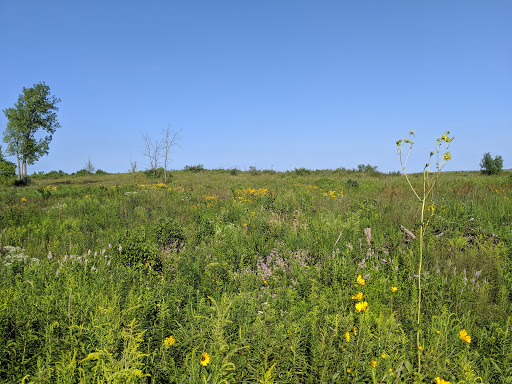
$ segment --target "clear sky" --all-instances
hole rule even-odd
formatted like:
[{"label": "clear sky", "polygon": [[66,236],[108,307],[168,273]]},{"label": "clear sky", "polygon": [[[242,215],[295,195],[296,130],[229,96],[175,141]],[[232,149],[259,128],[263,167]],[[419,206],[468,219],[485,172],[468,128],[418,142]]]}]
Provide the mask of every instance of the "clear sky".
[{"label": "clear sky", "polygon": [[[302,167],[313,169],[356,168],[358,164],[371,164],[386,172],[399,170],[395,142],[416,129],[416,142],[409,171],[421,171],[436,138],[449,129],[455,137],[450,149],[453,159],[444,170],[477,170],[484,152],[503,156],[505,168],[512,168],[512,1],[478,0],[381,1],[284,0],[82,1],[47,1],[1,0],[0,5],[0,109],[12,107],[23,89],[43,80],[61,100],[58,118],[61,125],[50,145],[50,153],[28,168],[29,173],[56,170],[74,172],[83,169],[89,158],[94,166],[109,172],[126,172],[134,160],[144,170],[142,133],[157,139],[167,126],[181,131],[181,148],[174,149],[171,169],[182,169],[187,165],[203,164],[207,168],[249,168],[287,170]],[[0,113],[0,132],[4,131],[7,121]]]}]

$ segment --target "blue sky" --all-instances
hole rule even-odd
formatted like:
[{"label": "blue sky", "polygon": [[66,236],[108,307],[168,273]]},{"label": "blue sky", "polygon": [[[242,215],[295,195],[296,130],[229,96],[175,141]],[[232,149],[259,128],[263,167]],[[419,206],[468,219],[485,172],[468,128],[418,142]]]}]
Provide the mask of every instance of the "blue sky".
[{"label": "blue sky", "polygon": [[[408,170],[420,172],[436,139],[448,129],[455,137],[450,149],[453,158],[445,170],[477,170],[484,152],[503,156],[505,168],[512,168],[512,1],[412,1],[250,0],[166,1],[5,1],[0,2],[0,109],[12,107],[23,89],[43,80],[61,100],[58,116],[61,127],[54,135],[49,154],[28,168],[29,173],[62,169],[71,173],[83,168],[89,157],[94,166],[110,172],[126,172],[134,160],[140,169],[146,169],[142,133],[158,139],[167,126],[181,131],[181,147],[173,150],[172,170],[202,163],[207,168],[250,168],[284,170],[302,167],[313,169],[356,168],[358,164],[371,164],[386,172],[399,170],[395,141],[416,129],[416,143]],[[3,112],[0,116],[0,132],[4,131],[7,121]]]}]

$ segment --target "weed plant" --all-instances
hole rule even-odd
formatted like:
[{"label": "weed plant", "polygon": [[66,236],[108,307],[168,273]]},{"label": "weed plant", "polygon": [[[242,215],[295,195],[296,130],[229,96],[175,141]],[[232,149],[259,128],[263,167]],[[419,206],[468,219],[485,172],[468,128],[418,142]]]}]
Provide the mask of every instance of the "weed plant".
[{"label": "weed plant", "polygon": [[[0,189],[0,383],[239,383],[503,383],[512,382],[512,320],[511,313],[512,261],[512,181],[508,172],[490,176],[475,173],[442,172],[437,175],[434,216],[428,209],[431,195],[420,205],[404,176],[330,171],[272,173],[200,171],[175,171],[170,185],[149,183],[143,174],[78,176],[34,180],[28,187]],[[400,230],[400,225],[423,237],[423,246]],[[422,185],[425,175],[408,175],[411,185]],[[421,332],[418,344],[418,305],[421,301]],[[421,273],[417,270],[419,250],[423,248]]]}]

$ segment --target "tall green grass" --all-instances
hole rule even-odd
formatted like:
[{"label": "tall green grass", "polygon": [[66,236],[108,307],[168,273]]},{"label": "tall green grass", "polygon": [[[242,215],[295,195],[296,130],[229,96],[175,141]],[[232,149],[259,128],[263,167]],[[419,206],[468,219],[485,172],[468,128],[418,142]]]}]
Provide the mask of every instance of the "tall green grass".
[{"label": "tall green grass", "polygon": [[[436,377],[463,383],[512,383],[511,291],[512,287],[512,179],[509,173],[489,177],[474,173],[441,173],[435,192],[439,203],[426,229],[422,274],[422,350],[417,349],[417,256],[420,245],[400,230],[400,224],[417,234],[420,230],[419,209],[405,179],[396,175],[346,173],[331,171],[267,173],[204,171],[196,173],[174,172],[171,184],[157,184],[141,175],[114,175],[50,180],[36,179],[29,187],[0,189],[0,381],[7,383],[361,383],[432,383]],[[162,244],[161,222],[173,218],[181,228],[187,244]],[[422,175],[411,175],[411,185],[421,185]],[[367,309],[356,312],[356,303],[367,301]],[[458,332],[466,330],[472,342],[463,341]],[[208,354],[208,364],[200,364],[203,355]],[[365,236],[365,228],[371,228],[371,238]],[[163,342],[172,335],[174,345]]]}]

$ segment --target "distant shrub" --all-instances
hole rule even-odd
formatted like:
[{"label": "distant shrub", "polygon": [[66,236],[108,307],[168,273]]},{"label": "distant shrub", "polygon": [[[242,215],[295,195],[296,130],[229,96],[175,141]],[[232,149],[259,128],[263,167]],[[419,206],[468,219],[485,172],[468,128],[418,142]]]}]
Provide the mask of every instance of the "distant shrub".
[{"label": "distant shrub", "polygon": [[90,175],[91,173],[85,169],[82,169],[73,174],[71,175],[81,176]]},{"label": "distant shrub", "polygon": [[261,172],[264,174],[272,175],[277,173],[276,172],[276,171],[272,169],[265,169]]},{"label": "distant shrub", "polygon": [[240,172],[240,170],[235,167],[231,169],[230,168],[229,173],[234,176],[235,176],[239,174]]},{"label": "distant shrub", "polygon": [[488,175],[491,175],[500,173],[503,169],[503,160],[501,156],[496,156],[493,160],[489,152],[488,152],[484,154],[482,159],[480,163],[481,172]]},{"label": "distant shrub", "polygon": [[297,176],[303,176],[308,175],[312,173],[312,171],[303,167],[299,168],[295,168],[294,171],[295,172]]},{"label": "distant shrub", "polygon": [[68,174],[61,170],[57,171],[53,170],[45,174],[45,177],[52,178],[58,178],[62,177],[69,176]]},{"label": "distant shrub", "polygon": [[263,173],[254,166],[250,166],[248,172],[252,175],[256,176],[257,175],[261,175],[259,174]]},{"label": "distant shrub", "polygon": [[358,167],[357,171],[361,173],[379,173],[378,168],[378,166],[373,166],[369,164],[365,165],[363,164],[359,164]]},{"label": "distant shrub", "polygon": [[97,175],[106,175],[109,173],[100,169],[97,169],[95,173]]},{"label": "distant shrub", "polygon": [[179,248],[185,244],[186,240],[183,230],[179,222],[172,218],[167,218],[161,220],[156,226],[155,232],[158,245],[162,248],[168,248],[172,247]]},{"label": "distant shrub", "polygon": [[187,171],[193,172],[195,173],[200,172],[205,170],[203,164],[197,164],[199,165],[194,165],[188,166],[190,165],[185,166],[184,170]]},{"label": "distant shrub", "polygon": [[159,179],[164,177],[164,168],[162,167],[158,167],[160,168],[152,169],[148,169],[144,171],[143,172],[146,177],[150,177]]},{"label": "distant shrub", "polygon": [[348,179],[346,183],[347,184],[347,188],[351,188],[355,189],[359,188],[359,184],[357,180],[349,179]]}]

